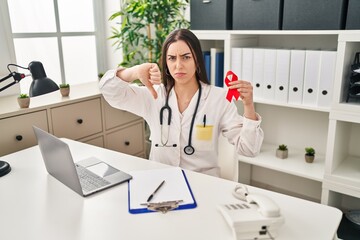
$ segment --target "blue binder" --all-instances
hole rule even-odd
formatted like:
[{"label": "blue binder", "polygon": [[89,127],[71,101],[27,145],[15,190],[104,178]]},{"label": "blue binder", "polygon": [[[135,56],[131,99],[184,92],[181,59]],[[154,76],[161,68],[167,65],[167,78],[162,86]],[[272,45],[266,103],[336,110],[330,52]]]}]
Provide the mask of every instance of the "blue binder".
[{"label": "blue binder", "polygon": [[224,52],[217,52],[216,54],[215,71],[215,86],[222,87],[223,87],[224,79]]},{"label": "blue binder", "polygon": [[211,65],[211,60],[210,51],[205,51],[203,52],[204,58],[205,68],[208,80],[209,83],[210,81]]},{"label": "blue binder", "polygon": [[197,204],[188,181],[185,173],[181,168],[175,167],[170,167],[170,168],[147,170],[134,171],[129,173],[133,178],[128,183],[128,211],[132,214],[155,212],[143,205],[161,182],[165,181],[162,187],[156,193],[150,202],[161,202],[183,200],[175,210],[179,210],[196,208]]}]

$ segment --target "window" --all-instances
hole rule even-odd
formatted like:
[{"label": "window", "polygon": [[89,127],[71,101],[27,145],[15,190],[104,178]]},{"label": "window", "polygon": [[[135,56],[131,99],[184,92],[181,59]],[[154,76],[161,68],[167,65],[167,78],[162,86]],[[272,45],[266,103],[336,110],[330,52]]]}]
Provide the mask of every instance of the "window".
[{"label": "window", "polygon": [[[8,6],[16,59],[16,63],[21,66],[27,67],[30,62],[35,60],[43,63],[47,76],[53,80],[58,84],[64,82],[74,85],[97,80],[99,69],[102,69],[103,61],[100,57],[104,53],[102,39],[104,35],[101,25],[102,20],[101,16],[102,6],[102,1],[92,0],[34,0],[30,1],[26,0],[7,0]],[[20,82],[21,92],[28,92],[31,82],[28,77]]]}]

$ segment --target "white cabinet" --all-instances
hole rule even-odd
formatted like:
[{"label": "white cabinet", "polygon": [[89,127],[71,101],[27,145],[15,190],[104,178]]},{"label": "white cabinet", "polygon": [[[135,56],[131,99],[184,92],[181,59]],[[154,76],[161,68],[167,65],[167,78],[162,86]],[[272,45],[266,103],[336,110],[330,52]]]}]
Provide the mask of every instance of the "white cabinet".
[{"label": "white cabinet", "polygon": [[50,109],[52,121],[53,131],[54,134],[59,137],[63,137],[78,140],[85,137],[102,132],[102,127],[101,100],[102,99],[98,98],[93,99],[65,105],[53,108]]},{"label": "white cabinet", "polygon": [[105,138],[106,144],[106,148],[125,153],[138,156],[145,157],[145,131],[144,120],[133,114],[122,110],[116,109],[112,107],[103,99],[103,104],[105,120],[105,130],[106,134]]},{"label": "white cabinet", "polygon": [[1,135],[0,140],[0,156],[8,154],[31,146],[36,145],[36,138],[33,132],[32,125],[38,126],[40,128],[48,132],[48,127],[46,113],[45,109],[40,111],[38,111],[6,118],[0,120],[0,131]]},{"label": "white cabinet", "polygon": [[[360,150],[359,146],[360,138],[360,103],[345,103],[346,99],[351,65],[356,52],[360,51],[360,31],[355,30],[327,31],[202,31],[194,31],[200,40],[203,50],[208,50],[212,47],[224,48],[224,74],[231,69],[232,48],[250,48],[336,51],[337,55],[331,107],[307,106],[299,104],[282,103],[274,100],[254,98],[256,110],[262,117],[262,127],[265,134],[264,143],[259,156],[252,158],[237,155],[236,159],[239,163],[239,181],[305,198],[344,209],[359,208],[360,188]],[[279,144],[286,144],[289,149],[289,159],[277,159],[274,152]],[[306,163],[304,159],[304,147],[314,147],[316,151],[316,157],[314,163]],[[237,107],[242,114],[242,104],[238,102]]]},{"label": "white cabinet", "polygon": [[73,86],[69,97],[62,98],[59,91],[54,92],[37,97],[31,98],[30,108],[24,109],[19,109],[17,102],[16,96],[0,97],[0,130],[1,134],[0,143],[0,156],[8,154],[29,147],[36,145],[36,139],[32,128],[33,124],[53,134],[58,137],[63,137],[114,150],[137,156],[145,156],[145,151],[144,120],[136,115],[110,107],[102,97],[100,93],[96,82],[92,83]]}]

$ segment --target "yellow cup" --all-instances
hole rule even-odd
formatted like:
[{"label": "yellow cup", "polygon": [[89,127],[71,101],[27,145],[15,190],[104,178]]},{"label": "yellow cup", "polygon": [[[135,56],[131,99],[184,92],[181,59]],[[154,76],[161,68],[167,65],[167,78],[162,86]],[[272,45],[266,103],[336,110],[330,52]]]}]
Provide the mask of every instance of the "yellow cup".
[{"label": "yellow cup", "polygon": [[196,139],[199,140],[207,141],[212,140],[213,125],[206,125],[205,127],[202,125],[196,125]]}]

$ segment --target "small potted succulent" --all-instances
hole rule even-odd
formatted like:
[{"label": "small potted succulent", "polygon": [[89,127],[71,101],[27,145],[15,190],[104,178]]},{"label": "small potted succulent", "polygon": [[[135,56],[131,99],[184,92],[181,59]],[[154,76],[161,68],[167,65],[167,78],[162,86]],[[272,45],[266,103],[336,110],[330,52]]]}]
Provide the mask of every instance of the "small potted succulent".
[{"label": "small potted succulent", "polygon": [[104,73],[100,72],[102,73],[98,73],[98,79],[100,82],[101,79],[104,75]]},{"label": "small potted succulent", "polygon": [[283,144],[281,144],[281,146],[280,144],[276,150],[276,157],[282,159],[286,159],[288,156],[288,150],[287,145]]},{"label": "small potted succulent", "polygon": [[18,103],[21,109],[22,108],[28,108],[30,104],[30,96],[29,98],[28,94],[20,94],[17,99]]},{"label": "small potted succulent", "polygon": [[306,147],[305,150],[305,161],[308,163],[312,163],[314,161],[315,155],[315,149],[311,147]]},{"label": "small potted succulent", "polygon": [[70,85],[66,83],[61,83],[60,85],[59,83],[60,92],[63,97],[69,96],[70,90]]}]

